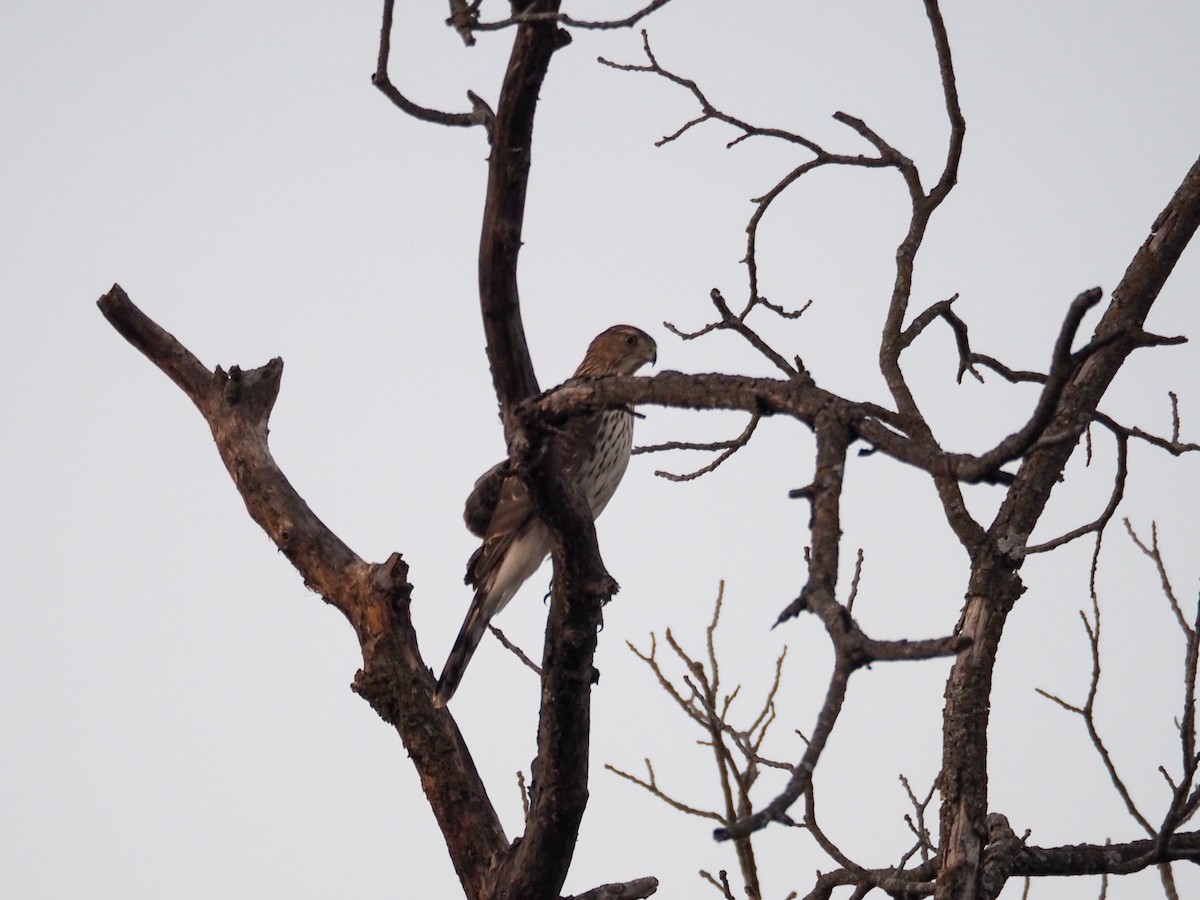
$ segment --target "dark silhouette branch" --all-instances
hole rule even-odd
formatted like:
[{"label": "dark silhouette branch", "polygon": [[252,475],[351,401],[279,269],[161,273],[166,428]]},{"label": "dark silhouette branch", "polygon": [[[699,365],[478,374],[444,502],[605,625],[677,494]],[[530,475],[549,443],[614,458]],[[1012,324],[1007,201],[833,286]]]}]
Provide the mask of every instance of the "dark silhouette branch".
[{"label": "dark silhouette branch", "polygon": [[[409,614],[408,566],[397,553],[381,564],[367,564],[325,527],[278,469],[267,446],[267,425],[283,373],[280,359],[253,370],[209,370],[114,287],[99,303],[109,323],[177,384],[202,413],[249,513],[318,593],[345,615],[359,639],[364,660],[353,687],[397,730],[416,767],[466,893],[473,898],[557,899],[566,878],[588,797],[590,697],[600,609],[617,589],[601,558],[588,505],[562,474],[551,437],[558,424],[578,412],[648,403],[691,409],[738,409],[751,415],[745,433],[730,441],[657,447],[719,449],[720,456],[691,477],[713,469],[748,442],[761,416],[788,415],[808,426],[817,439],[813,484],[792,493],[812,504],[805,585],[775,624],[808,611],[819,618],[833,647],[834,662],[823,704],[799,762],[789,766],[760,756],[781,674],[749,729],[737,730],[727,720],[738,689],[723,694],[713,639],[720,605],[708,630],[708,665],[687,655],[668,630],[666,641],[689,669],[685,690],[672,685],[658,665],[654,638],[645,659],[676,704],[704,728],[720,773],[724,811],[709,814],[673,800],[658,788],[648,760],[648,781],[613,770],[682,810],[722,821],[717,838],[734,840],[751,897],[759,892],[750,836],[772,821],[795,825],[788,812],[804,796],[805,825],[842,869],[820,876],[810,897],[830,897],[838,886],[853,885],[856,898],[878,889],[896,896],[991,900],[1013,876],[1126,873],[1157,865],[1169,893],[1173,860],[1200,861],[1200,837],[1178,832],[1200,806],[1194,706],[1200,651],[1200,614],[1190,622],[1171,589],[1156,541],[1138,544],[1155,562],[1186,641],[1184,710],[1179,720],[1181,767],[1174,775],[1161,768],[1172,798],[1158,825],[1139,813],[1098,736],[1092,714],[1100,677],[1099,606],[1093,594],[1094,625],[1083,615],[1093,655],[1092,681],[1084,706],[1044,694],[1084,720],[1117,790],[1149,839],[1118,845],[1033,848],[987,805],[987,731],[992,672],[1008,614],[1025,589],[1019,574],[1025,557],[1095,533],[1096,550],[1125,493],[1131,438],[1178,455],[1200,447],[1181,440],[1178,405],[1173,393],[1171,439],[1120,425],[1097,410],[1103,395],[1132,350],[1182,342],[1144,331],[1146,316],[1200,222],[1200,160],[1193,166],[1139,248],[1087,344],[1071,352],[1085,313],[1102,298],[1098,288],[1080,294],[1066,312],[1046,373],[1017,371],[972,350],[967,326],[952,308],[956,296],[931,304],[909,321],[914,267],[929,221],[956,184],[965,133],[947,32],[936,0],[923,0],[937,59],[950,133],[937,182],[926,191],[917,165],[864,121],[841,111],[833,117],[872,148],[868,154],[836,154],[795,131],[758,127],[716,108],[696,82],[661,67],[643,30],[644,65],[608,65],[665,79],[691,93],[700,113],[658,142],[666,145],[710,120],[735,129],[728,148],[755,137],[782,140],[802,157],[759,198],[747,226],[748,297],[737,313],[715,289],[711,296],[719,319],[688,335],[727,329],[740,335],[784,376],[777,379],[667,372],[653,378],[572,382],[540,396],[521,318],[517,275],[537,99],[554,52],[571,40],[564,28],[627,28],[667,3],[654,0],[623,19],[585,22],[561,13],[558,0],[515,0],[508,20],[479,22],[479,0],[450,0],[450,24],[470,44],[476,31],[516,29],[496,112],[471,92],[471,112],[451,113],[416,105],[389,81],[394,0],[385,0],[374,85],[408,116],[455,128],[482,124],[492,146],[479,252],[480,309],[512,470],[527,483],[538,515],[553,533],[555,573],[543,658],[538,746],[523,837],[509,844],[452,717],[432,707],[432,679],[420,656]],[[879,364],[894,410],[820,389],[799,358],[788,360],[746,323],[757,306],[789,319],[800,315],[759,295],[758,228],[775,200],[807,174],[828,166],[895,169],[907,187],[911,209],[880,334]],[[853,862],[816,825],[813,774],[844,706],[851,674],[873,661],[925,659],[955,654],[945,696],[939,841],[934,845],[924,823],[925,806],[912,795],[917,843],[896,868],[868,869]],[[928,473],[971,567],[962,619],[953,636],[921,641],[877,641],[861,632],[851,615],[860,567],[845,604],[837,596],[843,478],[850,446],[858,440],[863,454],[878,453]],[[1023,425],[982,454],[953,453],[939,446],[907,382],[900,356],[938,318],[948,322],[958,347],[958,381],[985,368],[1012,382],[1040,384],[1038,400]],[[1110,498],[1098,518],[1038,546],[1027,543],[1072,452],[1093,421],[1108,427],[1117,440],[1117,466]],[[1003,485],[1000,510],[986,530],[965,508],[962,483]],[[767,806],[755,811],[748,796],[762,765],[789,770],[789,783]],[[597,887],[574,900],[622,900],[654,894],[654,878]],[[705,878],[731,898],[727,874]],[[903,868],[919,852],[921,865]],[[1015,476],[1000,468],[1018,462]]]},{"label": "dark silhouette branch", "polygon": [[845,637],[855,627],[835,597],[840,537],[840,503],[846,451],[849,441],[849,432],[835,421],[823,421],[817,429],[817,458],[812,501],[811,546],[808,565],[809,575],[794,612],[791,607],[780,614],[776,624],[806,608],[821,619],[833,644],[835,659],[826,695],[804,753],[793,769],[787,786],[765,807],[714,833],[718,840],[739,840],[774,821],[793,824],[786,811],[807,791],[817,763],[842,709],[850,676],[860,663],[853,654],[851,641]]},{"label": "dark silhouette branch", "polygon": [[[976,362],[984,362],[984,357],[978,357],[971,351],[969,335],[969,330],[966,324],[950,307],[947,302],[945,309],[941,311],[941,316],[950,326],[954,335],[959,358],[959,365],[955,381],[960,384],[965,373],[969,372],[982,384],[985,379],[975,367]],[[1008,380],[1017,381],[1016,373],[1004,366],[1005,372],[1012,375]],[[991,360],[998,366],[998,362]]]},{"label": "dark silhouette branch", "polygon": [[[752,137],[773,138],[797,145],[814,156],[795,167],[761,196],[754,198],[755,210],[746,226],[747,238],[746,254],[742,261],[747,265],[749,293],[745,307],[735,316],[719,304],[722,319],[690,333],[680,331],[668,323],[667,327],[679,335],[691,339],[719,328],[731,328],[742,322],[755,307],[762,306],[785,318],[799,318],[807,307],[792,311],[770,302],[759,294],[757,251],[759,225],[773,202],[804,175],[825,166],[846,166],[872,168],[901,165],[906,160],[885,144],[859,119],[842,113],[835,114],[834,118],[864,136],[874,137],[877,149],[884,148],[878,157],[832,153],[811,139],[785,129],[757,126],[722,111],[711,102],[696,82],[662,67],[651,48],[647,32],[642,30],[643,50],[647,64],[620,64],[601,57],[601,63],[619,71],[652,74],[686,89],[700,105],[701,114],[657,142],[659,147],[677,140],[692,128],[709,121],[721,122],[738,130],[740,135],[727,143],[727,148],[731,148]],[[797,374],[782,356],[759,342],[751,341],[789,376]]]},{"label": "dark silhouette branch", "polygon": [[836,647],[843,636],[849,633],[853,627],[848,615],[836,598],[841,532],[840,506],[847,450],[852,436],[844,423],[829,414],[822,413],[815,424],[816,448],[816,466],[809,496],[812,512],[810,523],[810,551],[808,561],[808,578],[797,599],[780,613],[776,626],[805,610],[811,611],[821,619]]},{"label": "dark silhouette branch", "polygon": [[1177,457],[1187,453],[1200,452],[1200,444],[1181,441],[1179,437],[1179,423],[1175,395],[1171,393],[1174,412],[1173,438],[1168,439],[1149,433],[1138,427],[1126,427],[1117,423],[1109,417],[1101,413],[1096,414],[1095,419],[1113,432],[1132,439],[1137,439]]},{"label": "dark silhouette branch", "polygon": [[[741,313],[734,315],[718,289],[712,289],[710,296],[721,318],[693,332],[684,332],[668,321],[663,326],[686,342],[718,330],[734,331],[743,338],[789,378],[807,381],[808,375],[797,356],[794,366],[744,323],[754,304],[747,306]],[[811,305],[811,300],[799,310],[789,311],[759,298],[756,305],[762,305],[783,318],[798,319]]]},{"label": "dark silhouette branch", "polygon": [[913,816],[906,815],[905,820],[917,841],[913,848],[904,855],[897,866],[902,869],[914,855],[919,854],[923,865],[928,865],[937,848],[932,842],[932,838],[927,826],[926,819],[928,808],[936,791],[936,783],[932,784],[923,800],[918,800],[906,776],[902,775],[899,778],[914,809]]},{"label": "dark silhouette branch", "polygon": [[563,900],[642,900],[652,895],[657,891],[658,879],[651,877],[647,877],[624,883],[612,883],[599,886],[583,893],[566,898]]},{"label": "dark silhouette branch", "polygon": [[1128,435],[1118,430],[1113,433],[1116,439],[1117,457],[1113,488],[1105,508],[1096,519],[1050,540],[1034,545],[1030,545],[1026,550],[1027,554],[1046,552],[1057,548],[1089,533],[1096,533],[1098,541],[1114,515],[1123,498],[1128,474]]},{"label": "dark silhouette branch", "polygon": [[1185,861],[1200,864],[1200,832],[1178,833],[1161,842],[1154,838],[1117,843],[1070,845],[1046,848],[1027,845],[1013,834],[1003,816],[989,817],[989,825],[998,840],[1005,830],[1012,837],[1003,842],[1006,858],[1004,862],[1008,877],[1067,877],[1087,875],[1121,875],[1141,871],[1164,862]]},{"label": "dark silhouette branch", "polygon": [[802,373],[769,345],[755,332],[745,325],[744,319],[749,311],[749,307],[740,315],[734,316],[720,292],[714,288],[710,295],[713,302],[722,318],[716,327],[735,331],[790,378],[803,378]]},{"label": "dark silhouette branch", "polygon": [[618,71],[653,74],[684,88],[691,93],[701,108],[702,115],[684,126],[673,134],[657,142],[658,147],[677,139],[687,130],[697,124],[711,120],[725,123],[742,132],[742,136],[728,146],[734,145],[747,137],[758,136],[771,137],[797,144],[819,157],[829,156],[818,144],[798,134],[777,128],[759,128],[721,111],[709,101],[695,81],[678,75],[662,67],[651,49],[647,32],[643,29],[641,33],[643,40],[643,52],[648,61],[646,65],[616,63],[601,56],[600,63]]},{"label": "dark silhouette branch", "polygon": [[738,900],[734,894],[729,880],[727,871],[723,870],[719,870],[716,877],[704,870],[700,870],[699,874],[704,880],[714,886],[721,894],[723,900]]},{"label": "dark silhouette branch", "polygon": [[376,69],[372,76],[372,84],[403,112],[419,120],[446,126],[459,127],[483,126],[491,139],[493,115],[486,103],[473,92],[468,91],[468,97],[473,107],[471,113],[450,113],[421,106],[405,97],[392,83],[388,71],[390,58],[393,27],[394,0],[384,0],[380,38]]},{"label": "dark silhouette branch", "polygon": [[[1024,589],[1018,576],[1028,540],[1078,440],[1042,441],[1025,456],[984,541],[971,546],[972,574],[960,630],[974,641],[957,659],[947,684],[943,731],[942,796],[938,898],[981,898],[981,824],[987,813],[987,712],[995,657],[1007,616]],[[1070,375],[1044,433],[1081,435],[1108,387],[1130,353],[1139,346],[1143,323],[1163,285],[1200,223],[1200,163],[1194,163],[1132,261],[1093,334],[1094,351]]]},{"label": "dark silhouette branch", "polygon": [[[933,304],[913,319],[909,326],[902,332],[899,341],[901,347],[906,348],[935,320],[939,318],[950,320],[953,315],[953,320],[962,321],[952,314],[951,306],[960,296],[956,293],[951,297]],[[960,368],[959,378],[960,382],[962,371]],[[965,324],[964,327],[964,342],[965,340]]]},{"label": "dark silhouette branch", "polygon": [[[542,663],[542,697],[530,808],[523,836],[499,864],[493,895],[536,899],[557,897],[568,871],[588,797],[590,692],[596,676],[592,664],[603,605],[618,588],[600,558],[591,513],[578,488],[564,478],[545,423],[522,413],[521,403],[539,390],[525,340],[520,310],[517,271],[530,163],[533,126],[539,92],[553,53],[569,42],[569,35],[550,20],[532,20],[518,26],[497,108],[488,174],[479,259],[480,300],[489,361],[514,466],[527,485],[538,516],[552,534],[555,572]],[[535,0],[517,10],[522,14],[558,14],[558,0]]]},{"label": "dark silhouette branch", "polygon": [[864,552],[861,547],[857,550],[855,566],[850,588],[846,602],[846,609],[848,614],[852,614],[854,605],[857,598],[860,585],[864,561]]},{"label": "dark silhouette branch", "polygon": [[[570,41],[569,35],[550,22],[520,25],[513,43],[493,127],[493,146],[488,161],[488,176],[479,253],[479,280],[481,309],[488,357],[507,438],[511,441],[513,426],[512,413],[518,403],[539,391],[528,349],[521,317],[517,273],[517,264],[522,238],[534,119],[540,90],[553,53]],[[528,11],[558,13],[558,0],[536,0],[525,7]]]},{"label": "dark silhouette branch", "polygon": [[878,889],[894,897],[907,899],[934,895],[935,887],[933,881],[934,868],[932,864],[899,871],[891,868],[873,869],[838,869],[818,876],[813,888],[802,900],[831,900],[837,887],[853,886],[857,889],[851,896],[857,898],[865,897],[870,891]]},{"label": "dark silhouette branch", "polygon": [[[1172,862],[1200,863],[1200,831],[1174,834],[1160,846],[1156,840],[1146,839],[1119,843],[1067,845],[1052,847],[1031,846],[1013,832],[1004,816],[993,814],[987,817],[988,837],[988,856],[986,863],[992,876],[988,886],[996,890],[1006,879],[1125,875]],[[818,876],[814,889],[805,898],[831,898],[836,887],[853,886],[863,889],[879,889],[898,897],[917,897],[934,895],[933,874],[938,861],[936,857],[911,869],[900,868],[866,869],[851,864]]]},{"label": "dark silhouette branch", "polygon": [[1127,517],[1123,522],[1127,533],[1137,548],[1154,563],[1159,578],[1162,591],[1169,604],[1177,622],[1186,636],[1189,632],[1189,627],[1177,594],[1172,584],[1159,546],[1157,524],[1152,522],[1151,527],[1151,540],[1148,545],[1137,533]]},{"label": "dark silhouette branch", "polygon": [[700,809],[678,800],[664,792],[658,785],[651,761],[646,758],[647,777],[644,779],[606,763],[604,768],[616,775],[640,787],[658,799],[680,812],[688,815],[720,821],[725,821],[719,812]]},{"label": "dark silhouette branch", "polygon": [[1044,383],[1046,376],[1042,373],[1025,370],[1014,370],[993,357],[984,354],[970,353],[967,365],[981,382],[982,378],[974,368],[975,363],[985,366],[1012,383]]},{"label": "dark silhouette branch", "polygon": [[[645,654],[630,643],[630,648],[652,671],[664,691],[707,736],[699,742],[712,750],[721,797],[719,810],[704,810],[677,800],[660,789],[650,760],[646,759],[647,778],[643,779],[610,765],[605,768],[642,788],[675,809],[686,814],[714,820],[727,827],[753,813],[751,791],[763,766],[791,772],[791,766],[764,758],[761,754],[762,743],[774,718],[774,701],[780,686],[786,647],[777,659],[773,682],[758,713],[746,728],[737,728],[731,722],[731,709],[741,690],[740,684],[731,691],[722,691],[720,663],[716,647],[716,636],[723,604],[725,585],[722,581],[714,607],[713,616],[705,631],[706,660],[687,652],[668,631],[665,639],[683,665],[686,674],[681,679],[687,690],[680,688],[667,677],[657,659],[657,641],[651,633],[651,650]],[[747,834],[735,839],[734,847],[747,896],[755,899],[762,896],[751,836]]]},{"label": "dark silhouette branch", "polygon": [[383,564],[367,564],[321,522],[276,465],[267,444],[268,420],[279,388],[283,364],[278,358],[255,370],[210,371],[173,337],[142,313],[117,284],[99,300],[100,310],[114,328],[183,390],[208,422],[219,453],[251,516],[301,574],[305,584],[342,612],[355,631],[362,648],[363,666],[355,677],[354,688],[398,732],[416,768],[462,884],[471,896],[481,896],[493,859],[507,849],[508,842],[461,735],[450,715],[432,706],[433,678],[421,657],[409,613],[411,587],[407,580],[407,565],[397,553]]},{"label": "dark silhouette branch", "polygon": [[[972,483],[1008,483],[1012,477],[995,470],[998,460],[1007,460],[1014,443],[1003,443],[999,450],[984,456],[940,450],[936,445],[921,445],[896,429],[897,414],[874,404],[850,400],[822,389],[808,376],[784,380],[715,373],[693,374],[666,371],[649,378],[609,378],[594,380],[569,381],[528,402],[550,422],[561,422],[573,415],[598,409],[648,405],[697,410],[740,410],[757,415],[788,415],[813,428],[818,414],[823,410],[847,424],[855,438],[864,440],[873,450],[952,482],[956,480]],[[1019,443],[1027,443],[1030,430],[1027,425]],[[973,539],[983,537],[980,528]]]},{"label": "dark silhouette branch", "polygon": [[835,596],[841,535],[840,505],[846,453],[850,438],[849,429],[831,414],[822,413],[816,425],[817,455],[815,478],[807,493],[813,507],[807,581],[798,598],[778,615],[777,625],[807,610],[821,619],[833,646],[835,660],[826,697],[801,760],[793,767],[790,782],[767,806],[714,833],[718,840],[738,839],[777,821],[792,824],[786,811],[810,789],[811,777],[844,703],[850,675],[859,668],[877,660],[923,659],[956,654],[969,644],[969,639],[958,635],[930,641],[873,641],[864,635]]},{"label": "dark silhouette branch", "polygon": [[521,422],[516,429],[512,450],[520,471],[524,472],[540,519],[554,535],[554,576],[542,665],[541,713],[538,730],[538,751],[532,771],[531,807],[524,834],[502,866],[498,882],[504,889],[498,896],[555,897],[567,875],[587,801],[590,736],[590,691],[597,677],[592,663],[601,621],[601,607],[618,588],[600,558],[591,513],[579,489],[562,475],[559,462],[550,451],[550,433],[532,422]]},{"label": "dark silhouette branch", "polygon": [[652,0],[645,6],[624,18],[608,20],[582,20],[563,13],[533,12],[519,13],[506,19],[489,22],[475,21],[469,28],[479,31],[493,31],[533,22],[553,23],[566,27],[588,30],[612,30],[631,27],[667,4],[671,0]]},{"label": "dark silhouette branch", "polygon": [[541,676],[541,668],[528,657],[521,648],[509,640],[502,630],[497,627],[493,624],[489,624],[488,629],[504,648],[514,655],[522,664],[533,671],[536,675]]},{"label": "dark silhouette branch", "polygon": [[762,417],[757,413],[752,415],[746,427],[738,437],[725,441],[702,443],[673,441],[660,444],[638,447],[633,450],[634,454],[672,450],[691,450],[722,451],[711,462],[694,471],[684,474],[675,474],[662,470],[656,470],[654,475],[676,482],[686,482],[712,472],[748,443]]},{"label": "dark silhouette branch", "polygon": [[1096,349],[1092,343],[1073,354],[1070,348],[1085,313],[1099,302],[1102,295],[1099,288],[1093,288],[1078,295],[1071,303],[1063,322],[1053,352],[1051,366],[1036,407],[1024,426],[991,449],[964,463],[962,479],[970,481],[1022,456],[1044,435],[1070,377]]},{"label": "dark silhouette branch", "polygon": [[[867,130],[860,132],[881,150],[899,170],[909,191],[912,211],[907,232],[896,251],[896,275],[883,327],[879,355],[880,368],[899,413],[911,422],[913,437],[923,443],[932,442],[932,437],[908,386],[898,360],[906,345],[902,328],[911,297],[914,264],[930,218],[956,184],[965,130],[965,123],[958,101],[956,81],[947,33],[936,0],[925,0],[925,7],[935,45],[947,113],[951,128],[944,167],[938,182],[928,194],[924,193],[918,170],[914,163]],[[939,486],[943,491],[956,489],[947,481]]]},{"label": "dark silhouette branch", "polygon": [[1092,667],[1088,690],[1084,703],[1080,706],[1073,705],[1056,695],[1039,688],[1036,692],[1065,710],[1079,716],[1084,723],[1088,736],[1104,767],[1114,788],[1125,806],[1129,814],[1147,834],[1154,835],[1156,831],[1149,821],[1139,810],[1117,768],[1098,729],[1095,718],[1095,707],[1102,673],[1100,649],[1101,619],[1098,597],[1093,588],[1092,599],[1092,620],[1081,610],[1079,614],[1088,639]]},{"label": "dark silhouette branch", "polygon": [[930,192],[927,198],[936,206],[942,202],[956,183],[958,168],[961,160],[966,127],[958,96],[956,78],[952,61],[949,38],[937,0],[923,0],[935,45],[946,112],[951,128],[945,165],[938,182]]}]

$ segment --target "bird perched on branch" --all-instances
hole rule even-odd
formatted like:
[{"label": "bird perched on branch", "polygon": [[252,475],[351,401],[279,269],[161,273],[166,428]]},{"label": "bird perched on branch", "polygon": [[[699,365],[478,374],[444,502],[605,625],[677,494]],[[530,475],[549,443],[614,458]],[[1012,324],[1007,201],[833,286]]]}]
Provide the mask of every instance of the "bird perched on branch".
[{"label": "bird perched on branch", "polygon": [[[477,481],[465,504],[464,519],[469,530],[484,540],[468,561],[465,582],[476,589],[470,608],[442,672],[434,697],[435,705],[443,708],[456,691],[467,665],[493,617],[503,609],[527,579],[535,573],[551,550],[550,532],[537,516],[528,489],[520,477],[505,472],[505,461],[489,469]],[[571,418],[554,438],[564,476],[573,480],[587,500],[593,517],[598,517],[612,497],[627,468],[632,448],[633,410],[626,408],[587,413]],[[573,378],[594,378],[632,375],[645,364],[656,362],[656,344],[650,336],[634,326],[618,325],[605,330],[592,341]]]}]

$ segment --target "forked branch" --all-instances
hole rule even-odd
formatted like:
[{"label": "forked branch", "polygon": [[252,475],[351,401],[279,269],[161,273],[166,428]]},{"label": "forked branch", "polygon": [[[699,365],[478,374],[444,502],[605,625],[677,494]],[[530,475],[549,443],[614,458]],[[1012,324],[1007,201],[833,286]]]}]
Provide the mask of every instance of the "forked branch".
[{"label": "forked branch", "polygon": [[451,113],[422,106],[410,100],[396,88],[390,79],[389,71],[395,0],[384,0],[380,38],[376,69],[372,77],[372,82],[395,106],[408,115],[419,120],[436,124],[455,127],[484,126],[491,141],[494,115],[486,103],[473,92],[468,91],[468,98],[473,106],[470,113]]},{"label": "forked branch", "polygon": [[[670,796],[659,787],[651,760],[645,759],[647,774],[645,779],[607,764],[607,769],[642,788],[680,812],[717,821],[724,828],[753,813],[752,791],[761,767],[789,770],[790,766],[767,759],[761,755],[762,744],[774,718],[774,699],[780,687],[785,650],[777,660],[774,677],[760,710],[747,727],[739,728],[732,723],[732,708],[741,691],[740,684],[730,691],[721,688],[721,669],[716,646],[716,637],[724,596],[724,585],[722,581],[714,607],[713,617],[705,632],[705,660],[686,651],[668,630],[666,640],[685,668],[681,687],[666,674],[657,656],[657,640],[652,633],[650,651],[643,652],[630,643],[630,649],[651,669],[663,690],[706,735],[701,742],[712,750],[721,797],[720,809],[702,809]],[[762,897],[757,866],[750,834],[735,839],[734,846],[747,897]]]},{"label": "forked branch", "polygon": [[[743,262],[747,265],[749,288],[746,305],[735,316],[724,309],[718,321],[686,335],[672,326],[667,326],[682,336],[696,337],[715,329],[732,327],[733,320],[741,324],[755,307],[761,306],[785,318],[798,318],[805,309],[790,310],[769,301],[759,293],[757,250],[759,225],[775,200],[806,174],[827,166],[845,166],[865,168],[896,167],[901,169],[912,164],[857,118],[840,112],[833,117],[868,140],[879,153],[875,156],[830,152],[815,141],[801,134],[781,128],[757,126],[717,108],[695,80],[680,75],[662,66],[651,48],[647,32],[642,30],[643,52],[647,62],[643,64],[617,63],[601,57],[602,64],[619,71],[650,74],[682,87],[690,93],[700,107],[700,114],[657,142],[659,147],[677,140],[694,127],[709,122],[724,123],[740,133],[725,146],[731,148],[751,138],[766,138],[780,140],[797,146],[812,157],[800,163],[754,201],[755,209],[746,227],[747,237],[746,253]],[[767,352],[759,346],[787,375],[794,376],[796,372],[776,351]]]},{"label": "forked branch", "polygon": [[432,707],[433,679],[419,652],[409,613],[410,593],[406,565],[397,553],[383,564],[368,565],[323,524],[279,469],[267,445],[268,421],[279,388],[284,364],[278,358],[257,369],[208,370],[183,345],[139,310],[117,284],[99,300],[100,310],[114,328],[183,390],[208,422],[219,453],[249,513],[303,577],[303,582],[342,612],[353,627],[362,648],[363,664],[353,685],[383,719],[395,727],[415,765],[461,881],[472,897],[482,893],[493,859],[507,850],[508,842],[464,742],[450,714]]},{"label": "forked branch", "polygon": [[749,442],[762,416],[756,413],[752,415],[743,432],[737,437],[727,441],[707,442],[690,442],[674,441],[637,447],[631,452],[635,454],[676,450],[721,451],[712,461],[698,469],[686,474],[675,474],[662,470],[655,470],[655,475],[671,481],[680,482],[690,481],[715,470]]}]

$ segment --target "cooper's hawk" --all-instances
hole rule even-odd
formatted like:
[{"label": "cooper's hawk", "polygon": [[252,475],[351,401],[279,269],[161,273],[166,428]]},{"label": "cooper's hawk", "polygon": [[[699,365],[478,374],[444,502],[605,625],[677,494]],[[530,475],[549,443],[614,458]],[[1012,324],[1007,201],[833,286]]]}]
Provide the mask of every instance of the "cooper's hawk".
[{"label": "cooper's hawk", "polygon": [[[477,589],[468,613],[442,672],[434,697],[435,705],[444,707],[456,690],[467,665],[493,616],[502,610],[528,578],[535,573],[551,550],[550,533],[537,517],[525,483],[516,475],[504,475],[502,462],[481,475],[465,504],[464,519],[469,530],[484,540],[468,561],[465,582]],[[633,415],[632,409],[614,409],[580,415],[569,420],[554,438],[564,475],[574,480],[588,501],[593,518],[599,515],[612,497],[628,465],[632,447]],[[656,362],[656,344],[650,336],[634,326],[617,325],[601,333],[591,343],[573,377],[588,378],[633,374],[645,364]]]}]

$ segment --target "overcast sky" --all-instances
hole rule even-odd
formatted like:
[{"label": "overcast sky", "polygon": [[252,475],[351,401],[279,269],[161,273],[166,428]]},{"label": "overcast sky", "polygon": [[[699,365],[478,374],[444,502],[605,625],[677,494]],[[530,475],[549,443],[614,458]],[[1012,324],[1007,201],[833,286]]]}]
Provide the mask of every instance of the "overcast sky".
[{"label": "overcast sky", "polygon": [[[460,889],[401,742],[348,687],[362,658],[350,628],[303,583],[246,515],[200,417],[182,394],[105,323],[93,302],[114,283],[209,366],[287,361],[271,433],[274,456],[316,513],[368,561],[401,551],[412,567],[413,613],[426,662],[439,669],[471,597],[460,577],[473,545],[459,514],[474,477],[504,454],[478,314],[475,260],[487,150],[483,133],[410,121],[369,85],[378,43],[379,3],[6,2],[0,8],[0,209],[4,454],[0,532],[8,577],[0,608],[0,895],[7,897],[455,897]],[[1084,288],[1111,290],[1200,149],[1200,4],[1179,2],[946,4],[968,133],[959,186],[935,219],[918,262],[914,308],[955,294],[977,348],[1020,368],[1045,368],[1064,308]],[[828,641],[812,616],[768,630],[801,585],[807,508],[785,495],[811,478],[811,439],[792,421],[767,421],[747,449],[712,476],[681,486],[653,477],[654,469],[689,470],[705,457],[637,457],[598,529],[606,562],[623,589],[606,611],[594,712],[592,801],[566,891],[656,874],[663,898],[704,896],[696,870],[737,867],[730,849],[708,840],[712,822],[684,818],[601,768],[605,762],[636,771],[650,755],[663,788],[697,807],[719,804],[708,753],[624,644],[666,629],[698,652],[721,578],[726,580],[722,676],[757,705],[782,646],[790,646],[771,756],[797,760],[828,678]],[[682,344],[661,323],[695,329],[710,319],[709,290],[744,297],[748,203],[805,157],[763,139],[724,149],[736,133],[710,123],[657,150],[653,143],[698,114],[679,87],[598,66],[596,56],[641,62],[638,33],[584,33],[554,58],[540,104],[520,278],[526,330],[543,387],[565,379],[599,329],[630,321],[657,337],[660,368],[771,374],[768,363],[726,334]],[[799,131],[842,153],[870,150],[831,115],[856,114],[935,177],[948,135],[927,21],[917,0],[818,4],[677,0],[645,23],[662,65],[698,80],[716,105],[755,124]],[[1087,605],[1089,544],[1081,541],[1024,567],[1027,587],[1001,647],[993,706],[991,804],[1037,845],[1142,838],[1106,779],[1079,722],[1032,693],[1039,686],[1081,702],[1090,666],[1077,611]],[[760,232],[762,293],[786,307],[814,304],[800,321],[758,323],[785,356],[800,355],[820,385],[863,399],[886,399],[874,359],[906,203],[894,171],[815,174],[778,202]],[[860,675],[815,781],[825,830],[863,865],[893,865],[909,844],[901,772],[922,792],[937,774],[945,661],[877,667]],[[1099,580],[1106,657],[1099,718],[1116,760],[1151,822],[1166,809],[1160,764],[1177,773],[1182,640],[1149,565],[1116,527],[1106,539]],[[859,546],[867,559],[855,614],[873,637],[946,635],[961,610],[965,567],[927,478],[876,456],[850,460],[845,508],[844,588]],[[488,639],[451,705],[511,836],[521,827],[516,774],[533,759],[537,688],[534,676]],[[512,34],[489,34],[465,50],[436,3],[400,6],[391,76],[418,103],[465,112],[468,88],[494,103]],[[911,382],[946,448],[978,451],[1020,426],[1036,394],[995,380],[956,386],[952,335],[934,326],[906,355]],[[1125,514],[1147,535],[1154,519],[1181,598],[1196,602],[1200,462],[1134,449]],[[1170,434],[1169,390],[1179,392],[1185,439],[1199,439],[1200,367],[1192,344],[1135,353],[1102,407],[1126,424]],[[1090,520],[1104,507],[1113,473],[1112,442],[1098,432],[1093,466],[1074,460],[1035,541]],[[757,845],[768,897],[808,891],[814,869],[834,867],[803,833],[772,828]],[[1200,248],[1189,249],[1148,322],[1157,333],[1200,335]],[[744,416],[649,411],[638,441],[733,437]],[[498,624],[538,657],[548,568],[527,585]],[[1032,898],[1097,897],[1095,879],[1034,885]],[[1109,898],[1153,896],[1154,874],[1112,884]],[[613,2],[569,5],[578,16],[623,15],[635,6]],[[985,518],[999,494],[972,488],[971,510]],[[764,775],[757,801],[765,804],[781,783]],[[1196,873],[1179,871],[1181,891],[1200,892]]]}]

